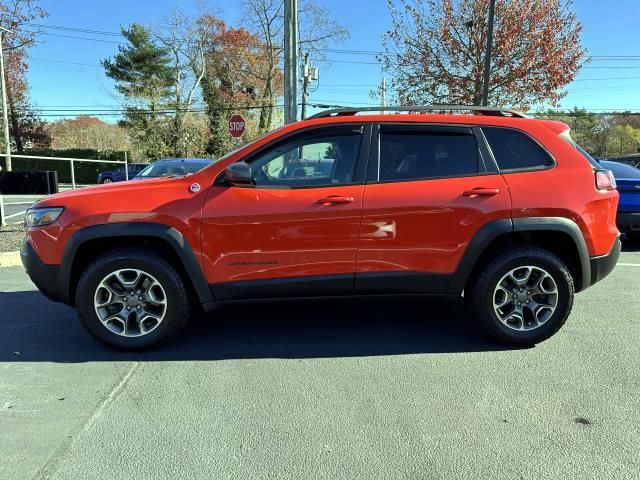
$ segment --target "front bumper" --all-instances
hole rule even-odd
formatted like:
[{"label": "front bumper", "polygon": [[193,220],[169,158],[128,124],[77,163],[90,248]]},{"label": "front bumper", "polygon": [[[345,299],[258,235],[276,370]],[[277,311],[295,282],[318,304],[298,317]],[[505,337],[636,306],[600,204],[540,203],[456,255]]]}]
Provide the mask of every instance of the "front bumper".
[{"label": "front bumper", "polygon": [[591,286],[608,276],[615,267],[619,258],[621,250],[621,243],[619,237],[615,242],[610,252],[604,255],[590,258],[591,280]]},{"label": "front bumper", "polygon": [[636,213],[618,213],[616,219],[617,226],[620,231],[626,233],[640,233],[640,212]]},{"label": "front bumper", "polygon": [[60,268],[58,265],[49,265],[42,262],[29,242],[25,238],[20,251],[21,260],[26,271],[29,276],[38,289],[49,299],[55,301],[60,301],[60,276],[59,278]]}]

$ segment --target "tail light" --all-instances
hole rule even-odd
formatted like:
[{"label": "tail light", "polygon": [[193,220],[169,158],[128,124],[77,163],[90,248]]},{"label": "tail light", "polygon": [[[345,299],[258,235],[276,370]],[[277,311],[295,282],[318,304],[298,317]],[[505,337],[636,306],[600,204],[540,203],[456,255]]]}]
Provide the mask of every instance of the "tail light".
[{"label": "tail light", "polygon": [[615,190],[617,187],[616,183],[615,178],[610,170],[595,170],[595,182],[597,190]]}]

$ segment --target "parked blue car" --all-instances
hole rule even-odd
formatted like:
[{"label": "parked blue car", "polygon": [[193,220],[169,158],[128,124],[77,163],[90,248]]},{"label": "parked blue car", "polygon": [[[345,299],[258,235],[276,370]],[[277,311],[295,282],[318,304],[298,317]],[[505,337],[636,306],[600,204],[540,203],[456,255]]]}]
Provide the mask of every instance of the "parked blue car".
[{"label": "parked blue car", "polygon": [[168,159],[158,160],[146,165],[146,167],[136,175],[135,180],[141,180],[149,178],[184,176],[190,174],[195,173],[214,162],[210,159],[190,158],[176,158],[174,159]]},{"label": "parked blue car", "polygon": [[620,196],[617,215],[617,224],[620,231],[626,234],[629,239],[635,241],[640,241],[640,169],[625,164],[603,160],[599,162],[602,167],[612,171],[615,178]]},{"label": "parked blue car", "polygon": [[[126,180],[125,171],[123,167],[115,170],[111,170],[103,171],[98,174],[97,181],[98,184],[106,184],[114,182],[124,181]],[[128,178],[131,179],[134,177],[148,165],[147,163],[128,163]]]}]

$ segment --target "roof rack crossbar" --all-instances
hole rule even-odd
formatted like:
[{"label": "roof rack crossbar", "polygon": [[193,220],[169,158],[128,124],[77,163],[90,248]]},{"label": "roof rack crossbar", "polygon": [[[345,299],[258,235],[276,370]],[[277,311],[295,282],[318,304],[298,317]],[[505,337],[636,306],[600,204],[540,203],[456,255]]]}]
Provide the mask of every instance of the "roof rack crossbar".
[{"label": "roof rack crossbar", "polygon": [[396,106],[354,107],[343,107],[326,110],[313,115],[307,118],[307,120],[337,116],[355,115],[362,112],[454,112],[458,111],[463,112],[470,112],[481,115],[510,117],[519,118],[529,118],[524,113],[514,110],[503,108],[461,105],[439,105],[418,105]]}]

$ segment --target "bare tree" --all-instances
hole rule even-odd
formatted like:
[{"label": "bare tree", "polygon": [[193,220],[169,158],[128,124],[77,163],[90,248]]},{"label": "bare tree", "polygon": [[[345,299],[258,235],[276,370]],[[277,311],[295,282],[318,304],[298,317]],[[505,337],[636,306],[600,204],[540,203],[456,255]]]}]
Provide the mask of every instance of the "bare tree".
[{"label": "bare tree", "polygon": [[185,129],[185,116],[189,115],[197,91],[205,74],[206,64],[201,35],[198,22],[184,14],[179,9],[174,9],[170,16],[158,27],[152,29],[153,37],[171,54],[174,74],[174,84],[173,88],[174,98],[172,106],[175,110],[174,118],[173,147],[176,156],[184,156],[188,148],[189,136]]},{"label": "bare tree", "polygon": [[47,17],[48,13],[38,5],[38,0],[0,0],[0,26],[1,26],[14,32],[5,38],[3,45],[5,51],[10,51],[32,46],[35,44],[39,30],[35,28],[24,29],[25,25],[37,19],[41,19]]},{"label": "bare tree", "polygon": [[[281,93],[275,89],[274,79],[280,67],[284,46],[284,23],[283,0],[241,0],[244,13],[243,21],[251,33],[260,37],[265,45],[265,57],[269,63],[269,68],[262,72],[266,84],[261,101],[264,106],[261,112],[259,126],[260,130],[269,130],[272,125],[275,100]],[[300,0],[298,16],[299,24],[299,47],[301,51],[309,53],[311,58],[319,62],[326,61],[326,48],[333,42],[346,40],[349,36],[347,30],[335,21],[330,19],[328,11],[319,5],[313,0]]]}]

